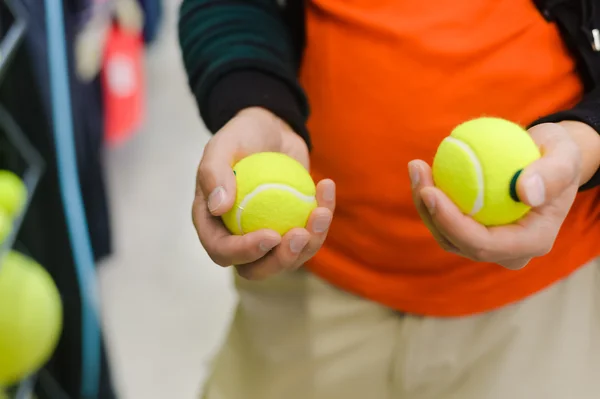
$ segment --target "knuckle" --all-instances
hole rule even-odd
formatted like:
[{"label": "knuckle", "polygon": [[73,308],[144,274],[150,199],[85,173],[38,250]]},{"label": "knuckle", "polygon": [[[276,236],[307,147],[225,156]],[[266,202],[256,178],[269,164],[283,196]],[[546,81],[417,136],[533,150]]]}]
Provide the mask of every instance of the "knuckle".
[{"label": "knuckle", "polygon": [[287,254],[283,254],[276,257],[276,266],[273,268],[279,271],[288,270],[296,263],[301,259],[308,258],[309,256],[305,254],[306,248],[299,254],[293,255]]},{"label": "knuckle", "polygon": [[260,273],[260,271],[258,268],[249,265],[245,266],[236,266],[236,269],[239,276],[247,280],[252,281],[262,281],[267,277],[264,273]]},{"label": "knuckle", "polygon": [[253,274],[252,269],[248,267],[244,267],[236,266],[236,270],[238,275],[242,278],[248,280],[252,280]]},{"label": "knuckle", "polygon": [[190,210],[190,214],[192,223],[196,230],[199,236],[200,225],[197,219],[196,204],[194,200],[194,203],[191,208]]},{"label": "knuckle", "polygon": [[522,260],[509,262],[499,263],[501,266],[509,270],[514,271],[520,270],[524,268],[524,267],[528,265],[531,259],[524,259]]},{"label": "knuckle", "polygon": [[477,247],[472,249],[469,252],[470,256],[474,261],[481,262],[488,262],[492,259],[492,255],[490,251],[486,248],[482,247]]},{"label": "knuckle", "polygon": [[232,265],[232,260],[230,256],[228,256],[221,251],[217,250],[214,241],[210,241],[200,236],[200,241],[202,246],[213,263],[214,263],[222,267],[228,267]]},{"label": "knuckle", "polygon": [[577,175],[579,167],[579,161],[575,161],[574,159],[570,158],[560,158],[562,159],[557,159],[555,164],[556,170],[560,171],[560,174],[570,181],[574,179]]},{"label": "knuckle", "polygon": [[202,204],[199,202],[197,197],[196,197],[193,202],[190,210],[192,223],[196,230],[199,236],[201,236],[202,229],[203,225],[200,220],[201,218],[202,220],[202,211],[204,210]]},{"label": "knuckle", "polygon": [[203,149],[203,154],[202,159],[204,159],[208,156],[209,156],[215,145],[215,143],[217,140],[217,135],[215,134],[205,145]]},{"label": "knuckle", "polygon": [[231,262],[223,256],[219,254],[211,253],[211,252],[207,250],[207,252],[210,258],[213,262],[219,266],[223,267],[227,267],[231,266]]},{"label": "knuckle", "polygon": [[319,250],[321,246],[320,242],[313,245],[309,245],[304,249],[302,258],[305,258],[309,259],[315,256],[316,254]]},{"label": "knuckle", "polygon": [[210,173],[210,165],[208,161],[204,158],[203,158],[200,163],[198,169],[198,181],[203,182],[207,177]]},{"label": "knuckle", "polygon": [[552,242],[550,243],[545,243],[540,245],[534,253],[534,257],[541,257],[546,255],[551,252],[554,246]]}]

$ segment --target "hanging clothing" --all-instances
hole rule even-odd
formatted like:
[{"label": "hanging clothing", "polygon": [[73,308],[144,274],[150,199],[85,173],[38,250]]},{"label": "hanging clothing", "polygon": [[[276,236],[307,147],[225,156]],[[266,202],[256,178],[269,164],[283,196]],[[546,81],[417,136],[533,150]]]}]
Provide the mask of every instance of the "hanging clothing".
[{"label": "hanging clothing", "polygon": [[138,0],[143,10],[144,14],[144,26],[143,31],[144,41],[147,43],[152,43],[156,38],[162,22],[163,16],[163,8],[162,4],[160,0]]},{"label": "hanging clothing", "polygon": [[[5,107],[46,162],[46,169],[26,215],[17,240],[16,249],[28,254],[49,270],[61,293],[64,306],[64,330],[58,347],[46,369],[51,377],[70,398],[80,398],[81,360],[81,297],[68,235],[59,188],[51,114],[50,94],[44,7],[36,0],[15,0],[16,5],[27,16],[28,26],[26,37],[11,63],[0,86],[0,101]],[[100,86],[98,80],[88,83],[81,83],[71,74],[70,84],[75,138],[81,187],[95,258],[99,259],[109,254],[111,250],[109,218],[101,159],[103,129]],[[64,9],[67,49],[69,53],[69,70],[73,70],[73,44],[78,9],[84,4],[80,1],[66,1]],[[106,359],[103,354],[100,399],[114,399]],[[40,399],[54,399],[51,392],[40,385],[36,392]]]}]

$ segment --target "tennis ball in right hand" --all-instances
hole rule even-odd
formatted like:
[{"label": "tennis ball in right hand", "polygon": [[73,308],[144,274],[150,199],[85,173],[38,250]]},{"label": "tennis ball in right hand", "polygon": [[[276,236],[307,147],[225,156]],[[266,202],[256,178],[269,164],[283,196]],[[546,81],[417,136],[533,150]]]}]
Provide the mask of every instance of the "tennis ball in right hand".
[{"label": "tennis ball in right hand", "polygon": [[310,175],[303,165],[294,159],[284,154],[272,152],[264,152],[251,155],[240,160],[233,168],[236,177],[237,191],[234,205],[231,210],[221,217],[225,225],[233,234],[241,235],[262,229],[271,229],[282,235],[293,228],[306,226],[310,214],[317,206],[315,185]]},{"label": "tennis ball in right hand", "polygon": [[62,305],[59,293],[52,279],[45,269],[28,257],[13,251],[5,255],[0,268],[0,386],[9,386],[16,383],[34,372],[48,361],[54,351],[59,339],[62,329]]},{"label": "tennis ball in right hand", "polygon": [[539,149],[527,131],[515,123],[499,118],[484,117],[465,122],[457,126],[448,137],[443,140],[438,149],[433,162],[432,169],[434,184],[448,196],[464,214],[470,215],[477,221],[488,226],[510,224],[522,218],[530,209],[527,205],[519,201],[516,195],[516,181],[522,170],[531,163],[541,157]]},{"label": "tennis ball in right hand", "polygon": [[21,211],[25,203],[27,196],[27,190],[22,180],[15,174],[7,170],[0,170],[0,209],[4,210],[9,216],[14,217]]}]

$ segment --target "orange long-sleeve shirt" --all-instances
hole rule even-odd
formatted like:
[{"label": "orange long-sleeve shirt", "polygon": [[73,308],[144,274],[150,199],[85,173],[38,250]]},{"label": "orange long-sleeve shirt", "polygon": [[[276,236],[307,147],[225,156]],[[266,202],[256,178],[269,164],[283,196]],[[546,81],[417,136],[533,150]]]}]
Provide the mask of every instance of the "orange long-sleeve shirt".
[{"label": "orange long-sleeve shirt", "polygon": [[520,300],[559,280],[600,254],[600,191],[594,190],[580,193],[551,253],[535,260],[522,270],[510,271],[496,265],[473,262],[441,250],[420,220],[413,205],[406,167],[410,160],[419,158],[431,161],[440,142],[457,123],[483,115],[503,117],[526,125],[541,116],[569,107],[579,100],[583,90],[574,65],[555,27],[544,20],[530,0],[437,0],[419,1],[397,0],[312,0],[307,11],[307,45],[300,79],[313,108],[309,128],[313,142],[312,171],[315,179],[329,177],[336,181],[338,189],[338,206],[330,234],[325,246],[308,265],[311,270],[339,287],[402,311],[435,316],[457,316],[486,311]]}]

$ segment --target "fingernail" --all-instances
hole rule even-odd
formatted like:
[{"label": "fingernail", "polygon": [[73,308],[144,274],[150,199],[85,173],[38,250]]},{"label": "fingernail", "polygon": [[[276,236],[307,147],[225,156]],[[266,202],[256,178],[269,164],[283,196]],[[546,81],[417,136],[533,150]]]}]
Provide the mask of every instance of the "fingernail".
[{"label": "fingernail", "polygon": [[534,174],[534,175],[527,177],[524,186],[525,194],[527,198],[529,203],[532,207],[536,207],[542,205],[545,201],[545,190],[544,183],[542,179],[538,174]]},{"label": "fingernail", "polygon": [[333,201],[335,198],[335,188],[333,184],[328,184],[323,193],[323,199],[326,201]]},{"label": "fingernail", "polygon": [[307,244],[308,242],[308,238],[304,236],[299,235],[294,237],[293,237],[290,242],[290,248],[291,252],[296,254],[301,252]]},{"label": "fingernail", "polygon": [[210,212],[213,212],[221,206],[225,199],[225,191],[223,187],[220,186],[215,189],[211,193],[208,198],[208,207]]},{"label": "fingernail", "polygon": [[315,220],[313,224],[313,232],[319,234],[324,232],[329,228],[331,221],[331,217],[329,216],[320,216],[315,219]]},{"label": "fingernail", "polygon": [[416,187],[419,183],[420,177],[419,172],[419,168],[415,165],[411,163],[410,162],[408,166],[409,168],[409,174],[411,182],[412,188]]},{"label": "fingernail", "polygon": [[430,214],[432,215],[435,213],[436,203],[435,196],[433,195],[429,195],[424,198],[424,202]]},{"label": "fingernail", "polygon": [[272,250],[275,246],[279,244],[279,240],[273,239],[265,239],[259,243],[259,247],[260,251],[265,252]]}]

